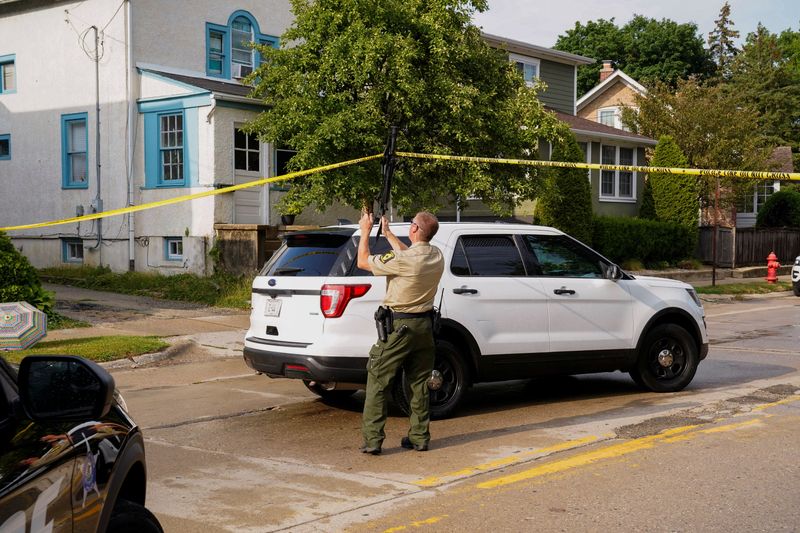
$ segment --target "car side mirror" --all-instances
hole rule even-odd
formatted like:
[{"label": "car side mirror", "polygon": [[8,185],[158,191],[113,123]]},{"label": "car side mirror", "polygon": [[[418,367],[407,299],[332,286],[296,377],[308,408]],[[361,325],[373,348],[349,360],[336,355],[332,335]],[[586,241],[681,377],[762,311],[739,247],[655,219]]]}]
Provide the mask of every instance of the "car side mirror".
[{"label": "car side mirror", "polygon": [[115,385],[113,377],[103,368],[91,361],[73,356],[43,355],[45,356],[28,356],[22,360],[19,367],[18,380],[19,395],[27,415],[33,420],[52,421],[97,419],[108,413],[112,404]]},{"label": "car side mirror", "polygon": [[604,278],[612,280],[618,280],[622,278],[623,274],[621,269],[617,265],[612,263],[606,267]]}]

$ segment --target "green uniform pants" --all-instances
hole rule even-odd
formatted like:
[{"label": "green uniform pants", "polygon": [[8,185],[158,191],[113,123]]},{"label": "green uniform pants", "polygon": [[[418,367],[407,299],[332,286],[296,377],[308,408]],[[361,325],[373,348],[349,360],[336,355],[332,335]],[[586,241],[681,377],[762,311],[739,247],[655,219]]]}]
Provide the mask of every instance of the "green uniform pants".
[{"label": "green uniform pants", "polygon": [[408,437],[413,444],[420,445],[426,444],[430,441],[429,424],[430,420],[428,380],[433,369],[435,349],[430,316],[420,318],[394,319],[394,332],[388,336],[386,342],[377,341],[370,350],[369,355],[366,397],[363,414],[362,429],[365,444],[370,447],[380,447],[385,437],[384,427],[387,417],[387,392],[390,388],[399,367],[403,365],[410,385],[411,393],[410,405],[411,413]]}]

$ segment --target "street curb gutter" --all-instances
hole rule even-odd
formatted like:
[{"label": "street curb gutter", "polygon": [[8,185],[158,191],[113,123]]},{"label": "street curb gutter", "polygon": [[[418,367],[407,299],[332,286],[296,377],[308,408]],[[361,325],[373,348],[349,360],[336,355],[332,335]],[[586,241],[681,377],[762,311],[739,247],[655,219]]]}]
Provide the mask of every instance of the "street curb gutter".
[{"label": "street curb gutter", "polygon": [[99,364],[108,370],[124,368],[136,368],[140,366],[154,363],[170,359],[182,355],[186,353],[196,346],[195,342],[191,340],[182,340],[171,345],[162,351],[153,353],[130,357],[102,363]]}]

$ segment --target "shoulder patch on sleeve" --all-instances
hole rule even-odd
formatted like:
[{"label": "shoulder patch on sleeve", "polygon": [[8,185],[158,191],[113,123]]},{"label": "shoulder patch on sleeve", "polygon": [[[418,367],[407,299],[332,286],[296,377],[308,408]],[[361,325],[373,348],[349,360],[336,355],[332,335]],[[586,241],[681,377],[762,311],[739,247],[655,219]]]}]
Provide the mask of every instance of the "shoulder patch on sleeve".
[{"label": "shoulder patch on sleeve", "polygon": [[388,263],[390,261],[396,257],[394,251],[390,251],[383,254],[379,257],[379,260],[384,264]]}]

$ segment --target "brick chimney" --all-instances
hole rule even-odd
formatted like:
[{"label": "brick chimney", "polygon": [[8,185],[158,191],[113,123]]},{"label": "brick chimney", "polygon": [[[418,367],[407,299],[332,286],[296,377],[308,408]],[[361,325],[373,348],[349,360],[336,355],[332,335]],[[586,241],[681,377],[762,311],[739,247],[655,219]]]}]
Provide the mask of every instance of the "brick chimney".
[{"label": "brick chimney", "polygon": [[602,82],[606,80],[614,71],[612,64],[612,60],[603,60],[603,64],[602,68],[599,73],[600,74],[599,81]]}]

